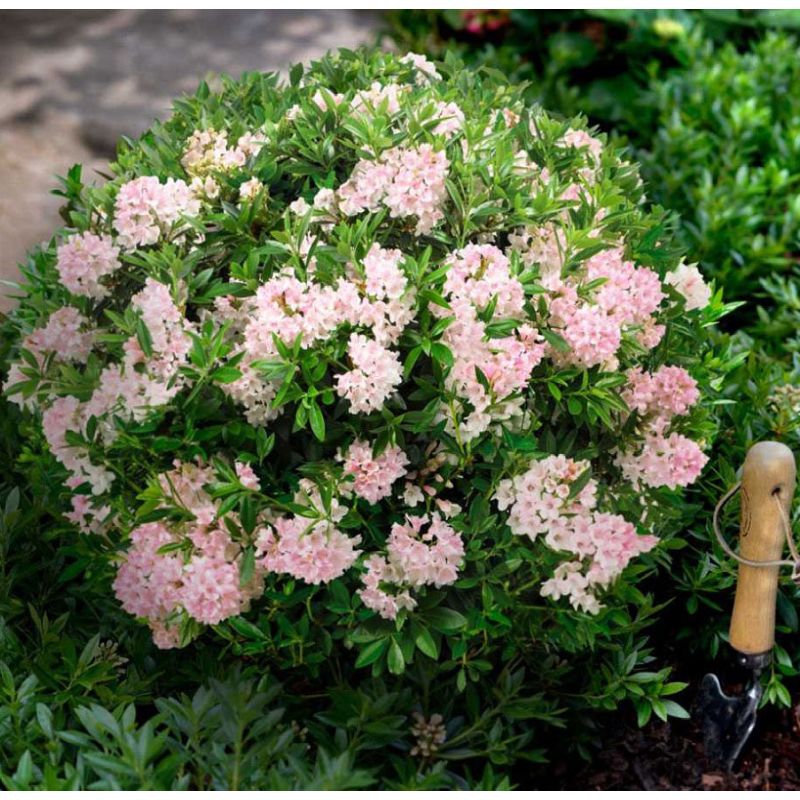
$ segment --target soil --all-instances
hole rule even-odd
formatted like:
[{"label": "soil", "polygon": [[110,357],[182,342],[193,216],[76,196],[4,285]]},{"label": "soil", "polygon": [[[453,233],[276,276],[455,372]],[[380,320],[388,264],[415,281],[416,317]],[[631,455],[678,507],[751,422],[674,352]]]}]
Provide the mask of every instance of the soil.
[{"label": "soil", "polygon": [[800,790],[800,704],[792,710],[763,709],[759,712],[758,725],[740,762],[731,774],[709,767],[704,757],[701,731],[693,721],[653,723],[642,730],[637,729],[634,722],[622,728],[588,767],[576,773],[572,762],[572,775],[564,764],[564,775],[559,781],[561,789],[610,790]]}]

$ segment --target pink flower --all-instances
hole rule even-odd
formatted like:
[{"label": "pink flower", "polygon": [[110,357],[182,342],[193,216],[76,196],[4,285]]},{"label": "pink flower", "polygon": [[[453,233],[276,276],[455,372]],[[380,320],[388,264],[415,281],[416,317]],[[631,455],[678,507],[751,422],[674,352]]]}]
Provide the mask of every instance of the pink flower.
[{"label": "pink flower", "polygon": [[449,167],[449,162],[444,151],[437,152],[427,143],[414,148],[397,147],[386,151],[374,161],[363,160],[359,161],[349,179],[338,188],[337,195],[340,208],[346,216],[353,216],[365,210],[377,211],[382,205],[388,207],[391,218],[417,217],[416,235],[428,234],[443,217],[442,207],[446,198],[445,181]]},{"label": "pink flower", "polygon": [[268,571],[288,574],[311,584],[326,583],[339,577],[352,566],[359,554],[356,547],[361,537],[349,537],[325,521],[315,523],[304,516],[277,518],[271,528],[263,528],[256,543],[261,554],[259,564]]},{"label": "pink flower", "polygon": [[561,146],[566,148],[583,149],[585,148],[593,161],[598,163],[602,153],[603,147],[602,142],[585,131],[572,129],[570,128],[564,135],[559,142]]},{"label": "pink flower", "polygon": [[360,334],[351,334],[348,346],[348,353],[354,367],[351,371],[336,376],[336,393],[349,400],[352,413],[370,413],[380,408],[401,382],[402,368],[397,354],[385,348],[378,343]]},{"label": "pink flower", "polygon": [[408,589],[429,585],[440,587],[455,582],[465,554],[462,537],[436,513],[428,517],[406,517],[405,524],[394,524],[387,544],[387,558],[373,554],[366,562],[367,571],[362,577],[364,587],[358,593],[365,606],[387,619],[394,619],[401,608],[412,609],[417,606]]},{"label": "pink flower", "polygon": [[69,236],[66,241],[58,246],[56,267],[63,285],[73,294],[101,299],[107,296],[109,290],[100,280],[111,275],[122,266],[119,260],[119,248],[115,246],[110,236],[86,232]]},{"label": "pink flower", "polygon": [[252,467],[248,464],[236,461],[235,465],[235,469],[238,477],[244,487],[251,490],[256,491],[260,491],[260,483]]},{"label": "pink flower", "polygon": [[77,309],[71,306],[65,306],[53,312],[48,319],[46,325],[36,329],[23,340],[22,347],[39,358],[49,353],[55,354],[60,360],[85,363],[93,347],[94,335],[92,331],[88,330],[89,322]]},{"label": "pink flower", "polygon": [[258,153],[264,143],[263,138],[256,134],[248,133],[241,137],[233,148],[228,146],[228,132],[211,129],[194,131],[188,140],[181,162],[190,175],[202,178],[212,173],[230,172],[244,166],[248,158]]},{"label": "pink flower", "polygon": [[400,59],[400,63],[412,65],[418,73],[416,83],[425,83],[428,81],[441,80],[441,76],[436,69],[435,65],[423,55],[411,52],[409,52]]},{"label": "pink flower", "polygon": [[182,574],[182,585],[179,597],[183,607],[190,616],[203,624],[214,625],[229,617],[238,615],[241,611],[245,597],[240,587],[240,571],[238,565],[225,560],[211,558],[204,556],[195,556],[184,568]]},{"label": "pink flower", "polygon": [[682,367],[664,365],[657,372],[650,374],[637,367],[629,370],[627,374],[628,386],[623,393],[623,398],[628,406],[640,414],[652,414],[665,421],[669,421],[673,416],[686,414],[691,407],[699,400],[699,392],[696,381]]},{"label": "pink flower", "polygon": [[703,308],[707,306],[711,298],[711,289],[705,282],[701,272],[695,264],[688,264],[681,262],[676,269],[666,276],[665,282],[675,288],[685,299],[686,303],[685,308],[689,311]]},{"label": "pink flower", "polygon": [[372,503],[376,503],[391,494],[393,483],[405,475],[408,462],[406,455],[399,447],[390,446],[373,459],[371,446],[365,441],[357,440],[349,446],[344,458],[344,474],[354,476],[353,490],[356,494]]},{"label": "pink flower", "polygon": [[155,176],[142,176],[120,186],[115,203],[115,226],[119,234],[119,242],[124,249],[134,249],[141,246],[155,244],[178,223],[186,216],[196,216],[200,210],[200,202],[184,181],[170,178],[163,185]]},{"label": "pink flower", "polygon": [[666,486],[672,489],[682,486],[688,486],[698,478],[708,459],[697,443],[678,433],[673,433],[667,437],[655,432],[647,435],[640,446],[630,451],[621,452],[615,460],[625,476],[634,486],[644,485],[653,487]]}]

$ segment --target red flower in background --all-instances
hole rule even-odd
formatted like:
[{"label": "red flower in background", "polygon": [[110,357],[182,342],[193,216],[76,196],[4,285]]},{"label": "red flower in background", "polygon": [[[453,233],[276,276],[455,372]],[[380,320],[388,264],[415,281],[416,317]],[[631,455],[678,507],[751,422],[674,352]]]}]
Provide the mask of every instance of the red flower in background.
[{"label": "red flower in background", "polygon": [[497,31],[508,25],[510,20],[509,10],[463,10],[462,17],[464,21],[464,29],[471,34],[478,35]]}]

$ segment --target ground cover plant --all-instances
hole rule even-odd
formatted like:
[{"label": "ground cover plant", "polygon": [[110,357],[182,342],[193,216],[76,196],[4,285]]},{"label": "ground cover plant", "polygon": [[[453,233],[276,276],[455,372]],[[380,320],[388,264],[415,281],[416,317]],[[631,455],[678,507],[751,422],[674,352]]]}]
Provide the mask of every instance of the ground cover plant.
[{"label": "ground cover plant", "polygon": [[[276,755],[274,776],[253,772],[252,781],[310,780],[334,758],[360,756],[365,784],[374,753],[392,744],[397,755],[383,785],[431,787],[519,782],[516,761],[544,759],[551,749],[589,750],[595,711],[616,709],[626,701],[640,722],[687,713],[672,697],[683,688],[653,657],[644,632],[659,610],[640,582],[665,564],[686,511],[681,491],[699,477],[717,429],[708,408],[735,357],[712,350],[708,330],[727,310],[696,268],[681,261],[662,214],[647,210],[638,169],[576,118],[565,120],[526,106],[521,89],[457,63],[363,51],[329,56],[281,84],[275,75],[251,74],[176,102],[174,115],[136,141],[122,142],[108,185],[88,187],[76,167],[63,182],[65,228],[27,261],[22,301],[5,327],[10,361],[3,390],[17,407],[13,459],[22,476],[53,475],[45,512],[59,522],[46,536],[62,560],[56,582],[91,586],[93,601],[70,611],[99,615],[114,639],[123,631],[137,672],[183,661],[171,649],[188,647],[202,665],[222,658],[227,676],[198,668],[199,705],[228,684],[238,663],[275,673],[274,685],[242,681],[243,693],[289,704],[309,698],[313,759],[294,768]],[[125,709],[74,712],[62,742],[116,754],[79,765],[69,750],[48,778],[46,747],[16,745],[9,782],[133,780],[145,767],[125,762],[129,735],[154,744],[148,780],[202,746],[181,721],[191,700],[169,701],[181,689],[163,677],[139,690],[152,721]],[[3,681],[14,704],[30,698],[33,688],[8,669]],[[210,766],[186,785],[232,785]],[[33,702],[36,735],[50,737],[46,713]],[[6,614],[21,625],[22,609],[11,600]],[[7,514],[19,514],[13,488],[8,489]]]}]

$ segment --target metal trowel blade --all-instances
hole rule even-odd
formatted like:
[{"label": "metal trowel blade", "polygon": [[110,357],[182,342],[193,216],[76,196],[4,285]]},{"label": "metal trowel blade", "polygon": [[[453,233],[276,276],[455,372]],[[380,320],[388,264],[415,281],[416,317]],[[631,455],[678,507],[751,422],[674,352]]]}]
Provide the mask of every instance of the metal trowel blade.
[{"label": "metal trowel blade", "polygon": [[754,680],[745,692],[741,696],[729,697],[723,692],[717,676],[708,673],[702,680],[695,704],[695,709],[702,724],[705,752],[709,761],[731,771],[755,726],[756,714],[762,691],[758,679]]}]

